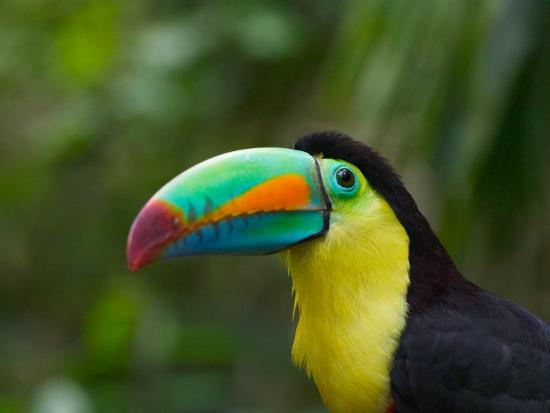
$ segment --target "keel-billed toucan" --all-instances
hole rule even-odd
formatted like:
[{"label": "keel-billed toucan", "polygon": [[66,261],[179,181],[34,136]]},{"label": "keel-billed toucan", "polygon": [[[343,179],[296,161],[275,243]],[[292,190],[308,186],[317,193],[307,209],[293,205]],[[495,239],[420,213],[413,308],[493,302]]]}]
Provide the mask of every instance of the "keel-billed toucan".
[{"label": "keel-billed toucan", "polygon": [[550,327],[524,309],[480,288],[463,278],[398,176],[385,160],[368,146],[336,132],[318,132],[299,139],[293,149],[263,148],[236,151],[210,159],[187,170],[167,184],[149,200],[136,219],[130,231],[127,253],[130,269],[136,270],[155,260],[205,254],[266,254],[280,252],[291,275],[299,318],[292,350],[293,360],[312,376],[329,411],[337,413],[408,412],[435,413],[550,413]]}]

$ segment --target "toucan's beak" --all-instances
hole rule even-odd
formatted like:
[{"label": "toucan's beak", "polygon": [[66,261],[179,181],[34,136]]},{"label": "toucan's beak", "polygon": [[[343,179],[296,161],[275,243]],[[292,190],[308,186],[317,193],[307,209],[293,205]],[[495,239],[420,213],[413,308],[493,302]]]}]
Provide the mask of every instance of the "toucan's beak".
[{"label": "toucan's beak", "polygon": [[212,254],[266,254],[276,252],[301,242],[324,234],[328,229],[330,208],[315,158],[304,152],[289,149],[273,148],[259,148],[231,152],[203,162],[182,173],[167,184],[148,201],[135,220],[130,231],[127,247],[127,256],[129,268],[134,271],[150,263],[161,259],[185,256]]}]

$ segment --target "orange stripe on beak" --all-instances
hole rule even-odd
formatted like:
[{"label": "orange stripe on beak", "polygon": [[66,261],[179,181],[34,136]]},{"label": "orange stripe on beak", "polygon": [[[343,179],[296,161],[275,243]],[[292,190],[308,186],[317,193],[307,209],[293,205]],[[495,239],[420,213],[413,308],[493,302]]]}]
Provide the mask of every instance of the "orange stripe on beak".
[{"label": "orange stripe on beak", "polygon": [[210,217],[204,217],[210,221],[217,221],[226,217],[250,214],[259,212],[288,211],[297,210],[305,207],[310,202],[310,187],[304,178],[298,174],[287,174],[271,179],[257,186],[252,188],[243,194],[229,201],[214,211]]}]

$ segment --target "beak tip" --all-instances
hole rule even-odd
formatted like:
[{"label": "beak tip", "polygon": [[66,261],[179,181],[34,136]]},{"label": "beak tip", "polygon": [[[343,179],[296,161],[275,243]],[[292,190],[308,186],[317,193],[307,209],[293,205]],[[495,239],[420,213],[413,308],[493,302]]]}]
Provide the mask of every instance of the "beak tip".
[{"label": "beak tip", "polygon": [[127,265],[130,272],[135,272],[142,268],[143,266],[141,262],[139,254],[136,253],[134,249],[132,249],[132,245],[129,241],[128,243],[127,250]]},{"label": "beak tip", "polygon": [[128,267],[129,271],[133,273],[137,272],[140,268],[144,267],[143,266],[136,262],[128,262]]},{"label": "beak tip", "polygon": [[127,263],[128,269],[132,272],[136,272],[141,268],[147,263],[144,263],[142,258],[143,254],[138,247],[139,243],[140,242],[136,242],[135,232],[133,231],[134,225],[131,230],[128,239],[126,257],[127,255]]},{"label": "beak tip", "polygon": [[157,259],[162,253],[163,249],[177,234],[178,228],[174,226],[174,214],[169,206],[162,201],[154,200],[147,203],[146,205],[138,215],[131,227],[127,244],[127,264],[130,271],[135,272]]}]

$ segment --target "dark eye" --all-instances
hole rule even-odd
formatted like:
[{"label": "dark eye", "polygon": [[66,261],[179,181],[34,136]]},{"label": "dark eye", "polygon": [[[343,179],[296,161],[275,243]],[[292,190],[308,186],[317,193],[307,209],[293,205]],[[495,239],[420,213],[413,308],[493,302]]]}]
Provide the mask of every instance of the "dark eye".
[{"label": "dark eye", "polygon": [[343,187],[344,188],[352,188],[355,184],[355,177],[351,170],[347,168],[342,168],[337,171],[336,176],[336,180],[339,186]]}]

